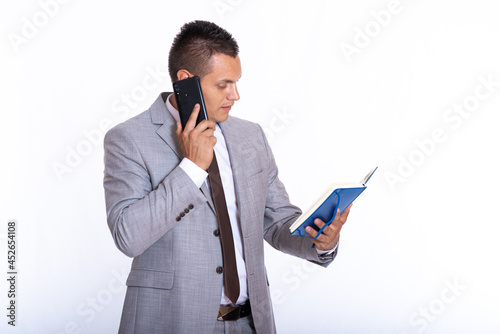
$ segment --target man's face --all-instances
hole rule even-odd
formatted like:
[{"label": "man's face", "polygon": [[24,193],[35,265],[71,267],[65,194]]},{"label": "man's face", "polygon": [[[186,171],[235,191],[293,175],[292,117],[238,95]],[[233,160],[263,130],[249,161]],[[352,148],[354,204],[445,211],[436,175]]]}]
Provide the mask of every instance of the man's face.
[{"label": "man's face", "polygon": [[241,75],[241,67],[240,60],[238,56],[234,58],[226,55],[217,53],[212,56],[212,71],[200,79],[201,86],[209,119],[215,122],[223,122],[227,119],[232,106],[240,98],[238,93],[236,84]]}]

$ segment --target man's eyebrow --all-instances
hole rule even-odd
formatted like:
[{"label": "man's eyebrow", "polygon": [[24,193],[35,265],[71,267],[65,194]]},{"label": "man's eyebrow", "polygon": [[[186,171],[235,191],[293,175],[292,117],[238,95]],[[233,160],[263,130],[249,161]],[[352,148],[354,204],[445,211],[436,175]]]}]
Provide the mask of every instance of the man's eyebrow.
[{"label": "man's eyebrow", "polygon": [[238,81],[241,77],[241,76],[235,81],[236,80],[226,79],[222,79],[217,82],[219,83],[234,83]]}]

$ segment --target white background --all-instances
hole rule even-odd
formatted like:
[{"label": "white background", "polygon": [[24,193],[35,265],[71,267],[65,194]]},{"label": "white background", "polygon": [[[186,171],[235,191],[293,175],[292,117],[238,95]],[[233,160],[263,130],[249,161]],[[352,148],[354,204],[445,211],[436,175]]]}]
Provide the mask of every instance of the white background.
[{"label": "white background", "polygon": [[[7,276],[7,221],[18,220],[18,271],[16,328],[7,325],[7,280],[0,279],[0,333],[115,333],[118,328],[130,260],[115,248],[106,223],[103,188],[103,130],[147,109],[160,92],[172,89],[166,73],[169,47],[181,24],[196,19],[210,20],[229,30],[240,44],[243,75],[239,84],[241,100],[233,107],[232,114],[259,123],[266,129],[284,182],[293,202],[305,210],[331,182],[359,181],[373,166],[379,166],[366,191],[356,202],[342,233],[339,255],[331,266],[324,270],[266,247],[266,259],[279,333],[500,333],[500,293],[498,197],[500,76],[500,21],[494,0],[458,1],[403,0],[399,1],[247,1],[243,0],[189,1],[30,1],[2,2],[0,10],[1,171],[0,178],[0,267]],[[460,116],[452,110],[459,105],[467,112]],[[494,82],[486,88],[482,81]]]}]

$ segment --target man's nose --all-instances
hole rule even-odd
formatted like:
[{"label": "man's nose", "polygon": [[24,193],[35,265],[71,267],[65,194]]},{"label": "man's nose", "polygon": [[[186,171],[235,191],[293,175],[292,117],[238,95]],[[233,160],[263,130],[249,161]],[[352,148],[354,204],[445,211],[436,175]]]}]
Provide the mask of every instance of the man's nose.
[{"label": "man's nose", "polygon": [[240,99],[240,98],[236,84],[234,84],[231,89],[229,94],[227,98],[228,100],[237,101]]}]

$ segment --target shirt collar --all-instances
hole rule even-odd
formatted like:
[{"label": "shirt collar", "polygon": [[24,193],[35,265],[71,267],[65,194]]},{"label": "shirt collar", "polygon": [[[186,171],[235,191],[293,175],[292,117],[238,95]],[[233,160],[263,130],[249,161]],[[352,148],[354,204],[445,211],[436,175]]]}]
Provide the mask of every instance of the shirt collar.
[{"label": "shirt collar", "polygon": [[174,95],[172,94],[170,94],[166,100],[165,104],[166,104],[167,109],[173,117],[177,122],[180,122],[180,118],[178,110],[176,110],[173,106],[170,101],[170,97]]}]

